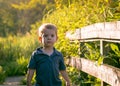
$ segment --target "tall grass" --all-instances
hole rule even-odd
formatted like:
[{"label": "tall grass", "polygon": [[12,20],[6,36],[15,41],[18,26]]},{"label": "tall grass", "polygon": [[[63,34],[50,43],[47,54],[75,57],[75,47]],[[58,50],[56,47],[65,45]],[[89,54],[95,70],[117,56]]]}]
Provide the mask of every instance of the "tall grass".
[{"label": "tall grass", "polygon": [[27,67],[28,62],[31,55],[34,49],[35,50],[39,45],[40,47],[40,45],[37,40],[37,35],[32,35],[29,33],[28,33],[24,36],[9,36],[6,38],[0,38],[0,65],[2,65],[2,66],[5,71],[6,75],[10,76],[15,75],[22,75],[26,73]]}]

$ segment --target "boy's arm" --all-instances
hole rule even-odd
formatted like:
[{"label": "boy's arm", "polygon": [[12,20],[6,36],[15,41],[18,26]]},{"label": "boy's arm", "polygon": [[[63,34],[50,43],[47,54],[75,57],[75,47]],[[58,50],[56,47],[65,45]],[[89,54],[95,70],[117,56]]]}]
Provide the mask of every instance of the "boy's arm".
[{"label": "boy's arm", "polygon": [[27,76],[27,86],[32,86],[31,81],[33,77],[34,73],[35,70],[33,69],[28,69]]},{"label": "boy's arm", "polygon": [[66,82],[66,86],[72,86],[70,84],[70,80],[66,71],[67,70],[61,70],[60,72],[62,76],[65,80]]}]

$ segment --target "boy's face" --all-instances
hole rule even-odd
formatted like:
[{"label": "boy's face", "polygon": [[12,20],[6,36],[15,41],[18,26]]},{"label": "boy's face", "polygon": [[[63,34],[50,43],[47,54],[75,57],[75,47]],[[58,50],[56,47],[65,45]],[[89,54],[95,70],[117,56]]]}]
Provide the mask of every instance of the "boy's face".
[{"label": "boy's face", "polygon": [[41,41],[45,48],[46,47],[53,47],[54,44],[57,40],[57,36],[55,31],[53,30],[55,29],[44,29],[43,33],[41,37]]}]

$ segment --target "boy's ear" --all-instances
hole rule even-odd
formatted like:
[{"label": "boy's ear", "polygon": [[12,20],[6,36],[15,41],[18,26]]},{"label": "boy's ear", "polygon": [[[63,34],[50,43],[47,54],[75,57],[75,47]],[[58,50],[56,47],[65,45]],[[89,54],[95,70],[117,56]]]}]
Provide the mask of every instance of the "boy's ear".
[{"label": "boy's ear", "polygon": [[39,41],[41,42],[42,41],[42,37],[39,37]]},{"label": "boy's ear", "polygon": [[58,36],[57,35],[56,40],[58,40]]}]

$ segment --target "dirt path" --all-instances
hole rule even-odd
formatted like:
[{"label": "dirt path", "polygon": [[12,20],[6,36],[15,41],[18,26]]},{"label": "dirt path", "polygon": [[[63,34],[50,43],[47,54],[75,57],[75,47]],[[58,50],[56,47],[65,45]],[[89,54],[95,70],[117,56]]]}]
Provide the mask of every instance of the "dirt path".
[{"label": "dirt path", "polygon": [[3,86],[6,85],[4,86],[9,86],[9,85],[13,86],[17,86],[21,84],[21,82],[20,84],[21,80],[26,76],[12,76],[14,77],[10,77],[6,78],[6,79]]}]

